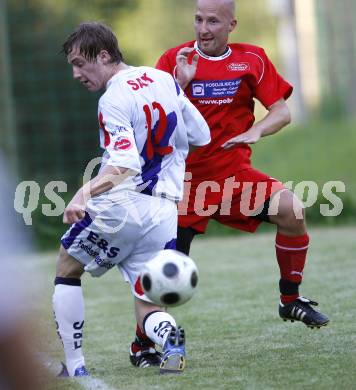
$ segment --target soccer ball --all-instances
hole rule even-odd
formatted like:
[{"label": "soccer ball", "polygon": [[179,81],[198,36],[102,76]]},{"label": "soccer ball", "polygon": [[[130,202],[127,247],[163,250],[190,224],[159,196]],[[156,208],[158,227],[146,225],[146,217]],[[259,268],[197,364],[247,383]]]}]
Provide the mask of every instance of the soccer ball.
[{"label": "soccer ball", "polygon": [[143,290],[147,297],[156,304],[162,306],[178,306],[188,301],[193,295],[198,282],[198,271],[197,267],[192,259],[184,254],[172,249],[159,251],[151,260],[146,263],[144,268],[141,273],[141,282]]}]

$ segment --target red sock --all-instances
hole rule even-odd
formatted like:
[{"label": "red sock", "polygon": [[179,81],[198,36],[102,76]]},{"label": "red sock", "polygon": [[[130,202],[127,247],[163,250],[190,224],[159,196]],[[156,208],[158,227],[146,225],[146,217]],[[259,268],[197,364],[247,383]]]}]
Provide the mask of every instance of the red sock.
[{"label": "red sock", "polygon": [[283,304],[291,302],[298,298],[299,294],[298,287],[302,281],[303,273],[309,241],[309,237],[307,233],[301,236],[292,237],[277,233],[276,238],[276,255],[280,270],[281,280],[280,284],[281,296],[281,300]]},{"label": "red sock", "polygon": [[135,340],[132,344],[131,349],[132,347],[132,352],[136,353],[137,352],[142,349],[142,345],[143,346],[146,348],[150,347],[154,347],[154,343],[148,337],[140,328],[138,324],[137,323],[136,330],[136,335]]}]

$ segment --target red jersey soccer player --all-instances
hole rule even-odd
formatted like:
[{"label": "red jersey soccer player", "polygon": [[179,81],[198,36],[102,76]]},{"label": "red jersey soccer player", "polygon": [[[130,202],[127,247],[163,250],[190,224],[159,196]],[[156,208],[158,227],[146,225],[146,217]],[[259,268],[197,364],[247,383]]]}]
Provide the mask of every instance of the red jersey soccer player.
[{"label": "red jersey soccer player", "polygon": [[[292,94],[292,87],[280,76],[262,48],[247,44],[228,44],[229,33],[236,27],[234,0],[198,0],[195,21],[196,41],[187,42],[164,53],[157,63],[157,68],[172,73],[189,98],[200,111],[210,126],[212,140],[210,144],[193,153],[188,157],[186,170],[189,181],[185,198],[180,208],[177,249],[188,254],[194,234],[205,232],[210,217],[223,224],[245,231],[254,232],[262,221],[277,225],[276,254],[281,276],[279,284],[281,296],[279,314],[284,320],[301,321],[310,327],[326,326],[330,319],[312,308],[316,303],[300,296],[299,292],[309,241],[305,223],[303,206],[293,193],[287,189],[278,181],[252,168],[250,160],[251,152],[250,144],[255,143],[262,137],[274,134],[290,122],[290,113],[285,101]],[[260,122],[254,123],[254,98],[258,99],[269,112]],[[136,343],[144,340],[144,335],[137,335]],[[250,200],[253,205],[249,210]]]}]

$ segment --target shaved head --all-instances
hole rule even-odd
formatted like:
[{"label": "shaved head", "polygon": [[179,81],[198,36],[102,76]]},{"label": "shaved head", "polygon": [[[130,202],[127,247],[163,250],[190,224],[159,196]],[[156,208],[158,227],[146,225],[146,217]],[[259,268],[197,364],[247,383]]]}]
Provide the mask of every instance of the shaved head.
[{"label": "shaved head", "polygon": [[230,18],[234,19],[235,17],[236,8],[235,4],[235,0],[197,0],[196,3],[196,7],[197,9],[201,7],[202,6],[206,6],[214,8],[219,8],[223,10]]}]

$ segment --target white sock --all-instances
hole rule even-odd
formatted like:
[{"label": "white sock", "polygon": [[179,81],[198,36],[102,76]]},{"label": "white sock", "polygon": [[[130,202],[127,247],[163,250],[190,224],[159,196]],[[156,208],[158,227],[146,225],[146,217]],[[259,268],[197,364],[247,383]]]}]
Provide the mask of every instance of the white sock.
[{"label": "white sock", "polygon": [[61,284],[56,284],[53,297],[53,306],[55,318],[57,325],[57,331],[63,343],[67,369],[70,376],[74,376],[75,369],[85,365],[84,357],[82,351],[82,332],[84,324],[84,300],[81,287]]},{"label": "white sock", "polygon": [[174,319],[171,315],[166,312],[155,312],[149,315],[146,319],[144,323],[144,329],[147,336],[156,344],[162,347],[166,340],[169,332],[172,326],[176,327],[176,323]]}]

